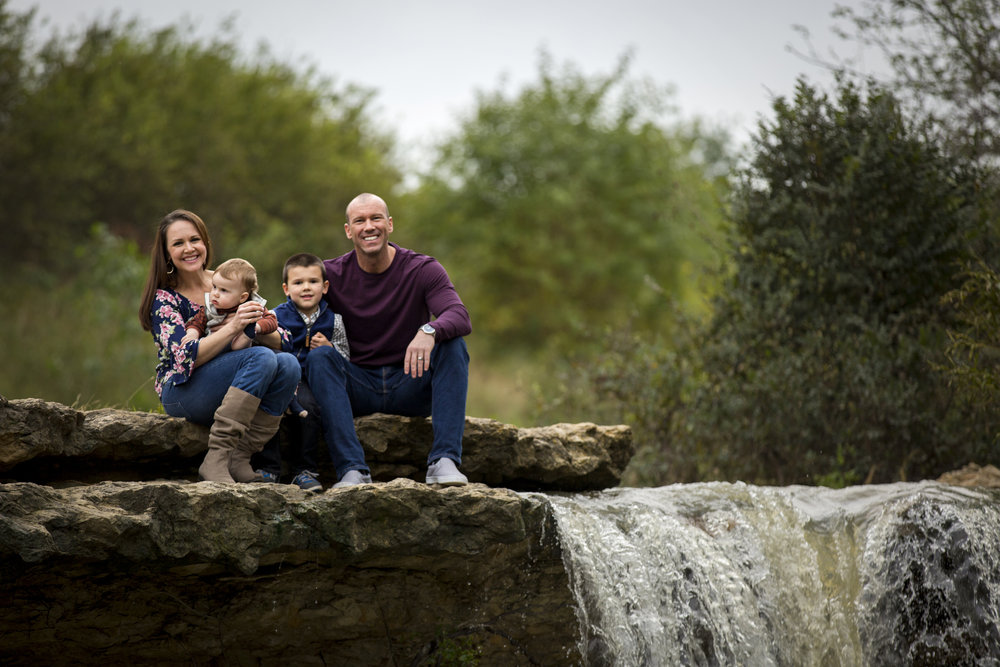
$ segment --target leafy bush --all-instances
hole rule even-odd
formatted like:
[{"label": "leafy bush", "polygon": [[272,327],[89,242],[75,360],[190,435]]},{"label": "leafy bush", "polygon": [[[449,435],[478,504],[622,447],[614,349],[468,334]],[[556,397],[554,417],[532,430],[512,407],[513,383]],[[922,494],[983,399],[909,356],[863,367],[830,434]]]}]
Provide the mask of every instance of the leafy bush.
[{"label": "leafy bush", "polygon": [[761,126],[755,154],[735,198],[732,256],[736,270],[720,297],[702,358],[707,379],[691,401],[685,425],[723,477],[777,483],[822,481],[848,483],[932,476],[983,451],[989,442],[987,422],[996,419],[961,402],[938,368],[945,355],[946,330],[955,316],[942,297],[958,285],[958,268],[969,256],[968,236],[978,229],[977,173],[907,126],[892,96],[876,89],[866,95],[854,85],[842,84],[834,101],[800,81],[794,102],[775,102],[776,121]]},{"label": "leafy bush", "polygon": [[630,482],[648,483],[720,479],[782,484],[799,483],[848,484],[928,477],[987,454],[1000,419],[951,386],[943,370],[950,326],[957,325],[956,312],[943,298],[961,285],[959,267],[970,258],[969,237],[980,228],[977,172],[945,154],[904,122],[891,95],[843,84],[833,100],[801,82],[794,100],[775,102],[776,121],[762,125],[753,156],[734,199],[730,260],[732,270],[714,302],[711,319],[682,337],[636,344],[623,334],[612,334],[607,347],[628,352],[611,367],[628,366],[613,382],[618,394],[605,391],[610,376],[604,367],[578,369],[579,395],[612,397],[612,412],[633,424],[640,452]]}]

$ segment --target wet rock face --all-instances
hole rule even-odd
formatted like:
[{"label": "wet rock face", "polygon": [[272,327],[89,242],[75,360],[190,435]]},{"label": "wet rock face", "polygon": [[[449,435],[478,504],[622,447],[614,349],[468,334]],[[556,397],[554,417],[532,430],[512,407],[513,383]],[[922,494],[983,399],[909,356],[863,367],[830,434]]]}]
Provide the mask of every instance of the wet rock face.
[{"label": "wet rock face", "polygon": [[[900,508],[894,522],[885,532],[879,569],[867,574],[860,601],[863,619],[860,635],[868,656],[877,656],[881,664],[930,665],[997,665],[997,649],[1000,645],[1000,630],[996,623],[997,602],[994,593],[1000,586],[1000,571],[996,567],[995,556],[975,542],[982,540],[975,510],[967,509],[960,514],[951,506],[921,497]],[[996,525],[991,521],[981,521],[979,527]]]},{"label": "wet rock face", "polygon": [[[0,401],[0,480],[55,484],[168,479],[197,480],[197,467],[206,451],[208,428],[161,414],[106,409],[81,411],[37,399]],[[627,426],[600,426],[593,424],[563,424],[534,428],[519,428],[492,420],[468,417],[464,433],[462,471],[474,482],[522,490],[596,490],[619,485],[622,472],[634,453],[631,432]],[[422,482],[432,438],[430,419],[374,415],[354,421],[374,478],[380,482],[405,477]],[[321,479],[326,487],[337,481],[320,442]]]},{"label": "wet rock face", "polygon": [[5,664],[90,664],[98,663],[181,664],[452,664],[446,661],[475,657],[483,664],[578,664],[574,608],[552,518],[543,499],[479,484],[442,489],[403,479],[312,495],[287,485],[162,482],[115,482],[58,489],[27,483],[0,484],[0,596],[7,602],[0,606],[0,659]]}]

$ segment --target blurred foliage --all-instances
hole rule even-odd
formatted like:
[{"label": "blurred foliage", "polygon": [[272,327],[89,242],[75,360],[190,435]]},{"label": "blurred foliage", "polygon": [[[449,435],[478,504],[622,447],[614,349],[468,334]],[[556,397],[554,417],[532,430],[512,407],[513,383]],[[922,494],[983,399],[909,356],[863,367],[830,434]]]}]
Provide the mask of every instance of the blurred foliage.
[{"label": "blurred foliage", "polygon": [[675,320],[668,333],[637,332],[630,324],[591,331],[588,336],[601,351],[595,355],[572,354],[555,372],[556,386],[536,387],[539,421],[586,421],[599,423],[631,425],[636,453],[623,475],[622,484],[630,486],[649,486],[708,478],[700,469],[701,453],[697,452],[698,443],[693,440],[675,437],[674,432],[683,422],[683,415],[694,391],[704,379],[699,366],[698,346],[705,323],[664,301],[664,307],[674,311]]},{"label": "blurred foliage", "polygon": [[712,255],[711,241],[721,239],[723,176],[729,168],[724,134],[706,131],[696,124],[667,123],[667,91],[628,77],[628,57],[609,75],[586,77],[570,65],[560,69],[543,55],[537,80],[513,95],[503,90],[479,94],[476,106],[452,138],[441,145],[435,167],[406,206],[421,247],[441,258],[471,311],[475,333],[493,356],[521,356],[539,362],[581,347],[584,329],[629,320],[645,332],[668,326],[671,313],[661,307],[664,296],[696,300],[692,277]]},{"label": "blurred foliage", "polygon": [[142,330],[136,317],[137,285],[141,286],[148,269],[148,257],[139,251],[135,243],[110,233],[106,226],[97,224],[91,228],[89,237],[74,250],[72,257],[76,270],[66,276],[38,268],[8,267],[4,274],[9,278],[0,282],[0,302],[8,306],[11,316],[0,340],[0,367],[4,368],[2,393],[9,397],[39,397],[72,405],[99,407],[110,405],[142,410],[159,410],[159,403],[152,386],[155,353],[150,335]]},{"label": "blurred foliage", "polygon": [[[1000,152],[1000,0],[869,0],[856,7],[838,6],[832,15],[842,22],[836,28],[841,37],[878,50],[885,58],[892,72],[890,80],[882,82],[902,99],[912,118],[930,118],[932,126],[940,130],[953,151],[977,160],[984,157],[995,161]],[[844,73],[851,72],[854,62],[848,61],[836,67]]]},{"label": "blurred foliage", "polygon": [[[1000,320],[1000,301],[997,297],[997,277],[1000,273],[1000,145],[1000,0],[961,2],[954,0],[890,0],[866,3],[858,8],[839,7],[833,15],[842,21],[837,30],[844,39],[877,49],[885,56],[893,74],[885,83],[903,100],[908,114],[935,132],[947,150],[982,167],[978,194],[983,212],[981,230],[971,238],[973,253],[963,264],[963,284],[946,298],[958,310],[959,320],[949,331],[948,362],[941,367],[965,399],[979,406],[997,405],[1000,399],[996,357],[997,333],[996,325]],[[839,67],[843,73],[851,72],[851,61]]]},{"label": "blurred foliage", "polygon": [[[734,195],[730,258],[733,270],[716,297],[710,321],[674,344],[671,352],[656,342],[620,342],[630,360],[625,382],[617,381],[619,416],[633,418],[642,459],[657,461],[660,468],[633,469],[634,481],[649,483],[723,478],[762,483],[822,483],[834,485],[932,477],[962,462],[987,456],[1000,420],[994,412],[964,400],[940,370],[946,352],[948,328],[958,320],[943,297],[960,285],[959,265],[970,257],[969,236],[981,230],[978,170],[938,149],[935,143],[909,127],[892,95],[876,89],[867,94],[850,83],[841,83],[833,100],[801,81],[794,99],[774,102],[775,121],[761,123],[752,158]],[[605,371],[587,368],[583,374],[586,384],[599,390],[608,382]],[[653,401],[656,409],[637,414],[634,406]],[[659,363],[642,363],[651,352]]]},{"label": "blurred foliage", "polygon": [[967,400],[988,409],[996,405],[1000,390],[1000,273],[987,264],[979,262],[967,273],[961,286],[947,295],[946,300],[956,308],[960,325],[949,330],[948,364],[943,367],[950,374],[954,384],[962,391]]},{"label": "blurred foliage", "polygon": [[[112,232],[148,247],[158,219],[174,208],[187,208],[200,214],[209,226],[222,258],[243,252],[278,287],[284,257],[308,247],[329,254],[346,249],[339,221],[345,202],[363,189],[391,193],[401,179],[392,161],[393,137],[376,128],[367,111],[371,93],[354,86],[338,86],[308,70],[301,73],[261,52],[247,60],[237,51],[234,35],[225,34],[207,43],[195,41],[188,26],[171,27],[150,33],[134,22],[123,23],[115,16],[105,24],[93,23],[80,34],[54,35],[36,52],[30,52],[26,19],[0,9],[0,25],[17,27],[0,36],[0,148],[0,201],[4,202],[5,229],[20,242],[0,248],[0,261],[42,262],[59,271],[95,221],[104,222]],[[259,250],[261,237],[269,243],[266,254]]]},{"label": "blurred foliage", "polygon": [[68,403],[158,408],[149,380],[155,363],[152,342],[136,321],[135,310],[146,274],[146,253],[160,218],[175,207],[193,209],[207,221],[216,246],[216,260],[242,255],[258,267],[262,292],[274,306],[285,299],[280,289],[281,266],[288,255],[307,249],[329,257],[349,249],[342,231],[342,209],[356,193],[370,189],[391,196],[402,180],[395,163],[393,136],[380,128],[368,111],[372,92],[352,85],[338,86],[309,69],[299,71],[274,60],[264,48],[250,59],[240,54],[229,31],[206,43],[194,39],[189,25],[151,32],[117,17],[87,26],[80,34],[54,34],[43,42],[33,30],[34,12],[14,13],[0,0],[0,198],[8,243],[0,247],[3,304],[14,315],[14,326],[3,332],[4,395],[37,396]]},{"label": "blurred foliage", "polygon": [[[372,92],[279,63],[264,49],[247,58],[226,27],[216,39],[199,42],[184,25],[153,32],[117,18],[42,42],[33,34],[33,13],[15,14],[0,0],[0,197],[8,243],[0,248],[0,298],[13,320],[0,334],[4,395],[158,410],[152,387],[153,345],[135,319],[150,237],[160,216],[175,208],[190,208],[206,218],[221,259],[243,255],[260,271],[262,292],[273,305],[281,301],[280,268],[286,256],[306,249],[328,257],[350,249],[342,231],[344,205],[361,190],[385,195],[397,225],[393,240],[440,258],[472,312],[470,414],[508,420],[623,422],[632,425],[638,452],[624,477],[627,485],[715,479],[838,485],[930,477],[969,461],[988,462],[1000,424],[995,414],[1000,386],[996,141],[998,4],[889,0],[835,13],[854,23],[856,38],[885,48],[898,75],[890,90],[851,83],[845,68],[831,98],[801,81],[793,99],[776,99],[773,119],[762,121],[746,167],[736,172],[725,133],[674,117],[668,90],[629,76],[628,56],[608,75],[588,76],[543,54],[537,80],[515,91],[484,92],[453,134],[439,145],[433,167],[411,192],[403,192],[394,138],[371,117]],[[918,26],[927,41],[908,41]]]}]

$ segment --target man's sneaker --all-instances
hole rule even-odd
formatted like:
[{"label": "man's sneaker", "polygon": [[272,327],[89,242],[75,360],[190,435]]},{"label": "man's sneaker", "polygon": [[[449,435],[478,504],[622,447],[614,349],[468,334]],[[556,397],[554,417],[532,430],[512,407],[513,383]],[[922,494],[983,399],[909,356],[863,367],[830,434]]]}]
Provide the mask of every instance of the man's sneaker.
[{"label": "man's sneaker", "polygon": [[260,477],[259,482],[266,483],[279,483],[279,475],[275,473],[270,472],[263,470],[257,470],[256,472]]},{"label": "man's sneaker", "polygon": [[342,488],[354,486],[362,484],[369,484],[373,482],[369,472],[356,470],[351,470],[346,473],[337,483],[333,485],[333,488]]},{"label": "man's sneaker", "polygon": [[318,493],[323,491],[322,485],[317,479],[315,474],[309,471],[302,471],[292,479],[292,484],[296,485],[303,490]]},{"label": "man's sneaker", "polygon": [[429,465],[426,478],[426,484],[437,484],[449,486],[464,485],[468,483],[468,478],[458,470],[454,461],[449,458],[443,457],[434,462]]}]

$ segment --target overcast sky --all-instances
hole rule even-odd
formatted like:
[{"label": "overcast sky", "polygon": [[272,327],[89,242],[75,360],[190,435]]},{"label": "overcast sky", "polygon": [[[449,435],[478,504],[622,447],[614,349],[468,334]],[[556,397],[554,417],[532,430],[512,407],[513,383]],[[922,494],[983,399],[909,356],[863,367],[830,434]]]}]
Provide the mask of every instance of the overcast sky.
[{"label": "overcast sky", "polygon": [[50,28],[80,28],[95,19],[107,19],[116,9],[123,18],[139,18],[147,28],[158,28],[190,18],[202,36],[216,34],[224,19],[231,18],[249,53],[262,40],[283,63],[310,63],[338,81],[359,83],[376,90],[375,107],[407,147],[417,149],[453,129],[457,114],[471,110],[477,90],[496,91],[504,80],[509,91],[536,79],[540,50],[544,49],[559,63],[571,62],[587,74],[608,74],[624,52],[633,51],[632,77],[644,76],[675,89],[675,101],[682,117],[700,116],[730,128],[737,140],[746,140],[761,114],[769,115],[771,95],[791,93],[797,76],[803,73],[816,83],[829,83],[829,74],[787,50],[790,45],[802,51],[807,47],[792,25],[808,28],[815,48],[854,57],[851,46],[833,37],[831,13],[836,4],[858,5],[861,0],[702,0],[698,2],[667,0],[424,0],[418,3],[405,0],[245,0],[238,2],[204,0],[10,0],[9,8],[19,12],[35,6]]}]

